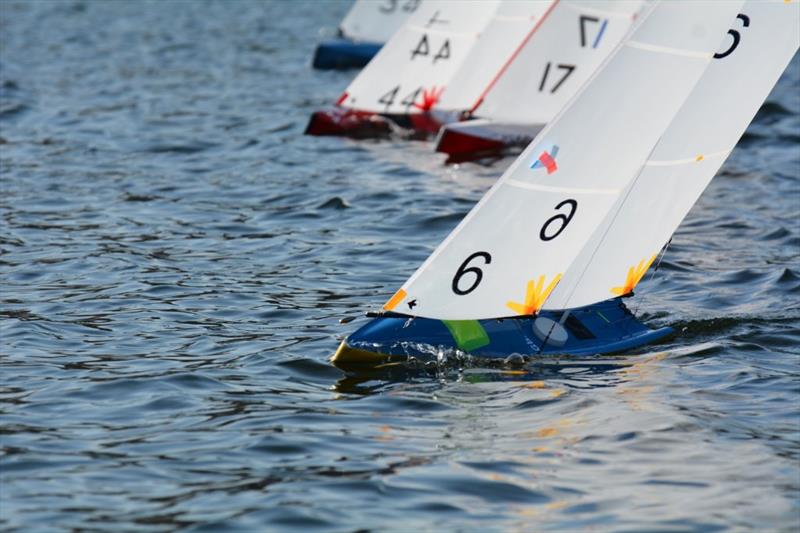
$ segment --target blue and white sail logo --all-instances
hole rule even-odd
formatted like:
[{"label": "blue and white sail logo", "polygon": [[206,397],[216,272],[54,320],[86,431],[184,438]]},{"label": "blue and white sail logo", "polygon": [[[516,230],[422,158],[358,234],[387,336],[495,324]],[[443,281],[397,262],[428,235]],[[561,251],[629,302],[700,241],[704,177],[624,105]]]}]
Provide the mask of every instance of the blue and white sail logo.
[{"label": "blue and white sail logo", "polygon": [[535,151],[534,153],[538,154],[535,159],[530,168],[536,170],[540,168],[545,168],[547,171],[547,175],[552,174],[558,170],[556,159],[559,149],[558,145],[553,144],[548,145],[543,145],[543,148]]}]

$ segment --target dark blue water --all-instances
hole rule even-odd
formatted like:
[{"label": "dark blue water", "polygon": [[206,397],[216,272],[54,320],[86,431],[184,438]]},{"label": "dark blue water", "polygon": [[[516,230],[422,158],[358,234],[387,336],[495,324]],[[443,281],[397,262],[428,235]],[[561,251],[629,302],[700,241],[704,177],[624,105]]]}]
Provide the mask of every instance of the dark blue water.
[{"label": "dark blue water", "polygon": [[362,142],[301,136],[309,113],[334,100],[354,73],[312,72],[308,64],[321,27],[334,28],[348,4],[321,2],[16,2],[0,1],[0,249],[2,374],[0,378],[0,528],[7,531],[61,530],[540,531],[793,531],[800,527],[800,64],[794,61],[729,161],[678,232],[657,275],[640,286],[634,307],[653,326],[671,325],[680,332],[674,339],[625,357],[537,360],[522,371],[447,367],[350,378],[326,363],[341,338],[362,322],[339,323],[385,301],[512,161],[446,168],[426,143]]}]

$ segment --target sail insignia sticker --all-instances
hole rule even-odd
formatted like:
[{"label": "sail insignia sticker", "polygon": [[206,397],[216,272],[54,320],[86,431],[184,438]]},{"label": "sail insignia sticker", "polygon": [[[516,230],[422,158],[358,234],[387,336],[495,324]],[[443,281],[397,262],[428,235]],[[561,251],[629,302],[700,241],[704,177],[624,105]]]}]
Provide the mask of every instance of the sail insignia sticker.
[{"label": "sail insignia sticker", "polygon": [[652,258],[642,260],[635,266],[631,266],[628,271],[624,285],[611,288],[612,293],[619,296],[623,296],[632,293],[634,289],[656,258],[658,254],[653,254]]},{"label": "sail insignia sticker", "polygon": [[558,274],[553,279],[545,288],[546,275],[540,275],[536,283],[533,279],[528,281],[525,294],[524,303],[520,303],[513,301],[508,301],[505,305],[519,315],[532,315],[538,312],[544,304],[550,294],[561,279],[562,274]]},{"label": "sail insignia sticker", "polygon": [[554,173],[558,168],[556,161],[556,157],[559,151],[559,147],[553,143],[550,148],[542,151],[538,157],[533,163],[530,168],[534,170],[541,168],[545,168],[548,175]]}]

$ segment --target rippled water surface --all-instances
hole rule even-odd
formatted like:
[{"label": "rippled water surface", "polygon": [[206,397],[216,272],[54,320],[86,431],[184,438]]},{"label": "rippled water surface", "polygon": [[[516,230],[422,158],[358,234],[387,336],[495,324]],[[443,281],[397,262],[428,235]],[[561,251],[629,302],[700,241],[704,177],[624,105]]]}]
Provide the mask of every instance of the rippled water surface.
[{"label": "rippled water surface", "polygon": [[333,28],[349,6],[325,2],[16,2],[0,1],[0,102],[2,342],[0,527],[5,530],[73,529],[208,530],[398,530],[793,531],[800,525],[800,64],[794,61],[729,161],[678,231],[657,275],[643,284],[632,307],[653,326],[675,326],[678,336],[625,357],[540,360],[519,371],[451,367],[348,377],[326,362],[342,337],[363,322],[339,323],[385,301],[512,161],[446,167],[426,143],[352,141],[302,136],[308,114],[335,99],[354,73],[313,72],[308,64],[321,27]]}]

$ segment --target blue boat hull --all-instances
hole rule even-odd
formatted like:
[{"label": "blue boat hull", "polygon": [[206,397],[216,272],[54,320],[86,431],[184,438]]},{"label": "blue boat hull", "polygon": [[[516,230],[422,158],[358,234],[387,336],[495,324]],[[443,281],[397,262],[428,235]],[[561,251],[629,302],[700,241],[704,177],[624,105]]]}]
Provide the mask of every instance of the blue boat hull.
[{"label": "blue boat hull", "polygon": [[320,43],[316,48],[312,64],[313,68],[318,69],[340,69],[359,68],[363,67],[375,56],[382,46],[382,43],[356,42],[343,38]]},{"label": "blue boat hull", "polygon": [[[386,315],[375,317],[344,340],[331,361],[341,368],[372,366],[414,358],[420,360],[435,360],[440,352],[462,352],[476,359],[503,360],[513,355],[528,356],[565,354],[574,355],[588,355],[621,352],[661,340],[674,331],[668,327],[651,330],[633,316],[618,297],[598,304],[572,310],[564,321],[562,312],[541,312],[539,316],[471,321],[447,321],[392,315]],[[543,332],[542,323],[549,324]]]}]

